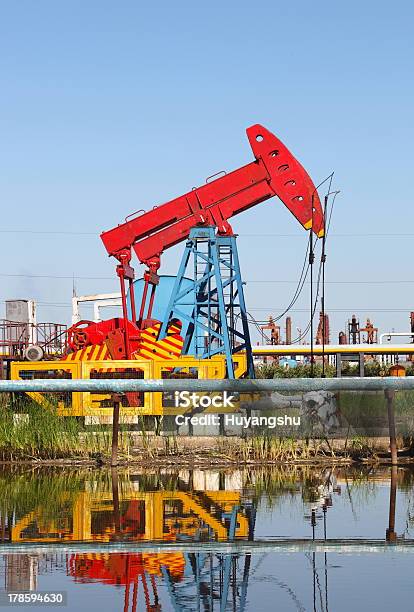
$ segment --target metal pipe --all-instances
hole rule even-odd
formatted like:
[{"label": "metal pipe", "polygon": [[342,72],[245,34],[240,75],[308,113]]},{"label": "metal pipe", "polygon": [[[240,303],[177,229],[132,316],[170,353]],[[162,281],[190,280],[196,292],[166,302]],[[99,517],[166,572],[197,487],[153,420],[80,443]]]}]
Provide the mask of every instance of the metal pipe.
[{"label": "metal pipe", "polygon": [[214,392],[237,392],[241,393],[266,392],[298,392],[321,391],[357,391],[414,390],[414,377],[377,377],[363,378],[343,377],[341,378],[310,378],[257,380],[253,379],[225,379],[221,380],[211,379],[148,379],[144,380],[140,379],[72,379],[0,380],[0,392],[110,392],[114,393],[137,392],[168,392],[175,391]]},{"label": "metal pipe", "polygon": [[130,358],[130,346],[129,329],[127,324],[128,318],[127,301],[126,297],[125,280],[125,274],[122,266],[118,266],[117,269],[120,282],[121,291],[122,309],[125,326],[124,328],[125,350],[127,358]]},{"label": "metal pipe", "polygon": [[394,401],[395,391],[391,389],[385,389],[385,396],[387,403],[387,408],[389,428],[390,445],[391,457],[391,461],[392,465],[397,465],[398,460],[397,455],[396,431],[395,422],[395,418]]},{"label": "metal pipe", "polygon": [[23,554],[40,554],[61,552],[81,554],[89,552],[98,553],[138,553],[195,552],[225,554],[269,552],[273,551],[293,553],[314,552],[319,553],[330,552],[350,554],[363,553],[389,553],[393,555],[397,552],[414,554],[414,540],[408,539],[394,543],[389,543],[385,540],[356,539],[290,539],[245,541],[237,540],[231,542],[224,541],[214,542],[153,542],[113,541],[106,543],[99,542],[87,543],[74,543],[66,542],[49,544],[31,543],[23,543],[2,544],[1,548],[2,554],[18,553]]},{"label": "metal pipe", "polygon": [[[413,343],[403,344],[364,344],[349,345],[351,344],[330,344],[325,346],[325,355],[341,353],[342,354],[364,352],[368,354],[397,354],[402,355],[414,353],[414,348]],[[254,345],[253,350],[254,356],[279,355],[306,355],[311,353],[310,345],[296,345]],[[313,349],[314,355],[322,355],[322,345],[316,345]]]},{"label": "metal pipe", "polygon": [[145,281],[144,284],[143,293],[142,295],[140,309],[138,321],[138,327],[141,328],[142,322],[144,317],[144,313],[146,304],[149,282],[148,278],[144,276]]},{"label": "metal pipe", "polygon": [[384,337],[385,338],[390,337],[410,337],[414,338],[414,333],[410,332],[388,332],[384,333],[381,333],[379,339],[379,344],[383,344]]}]

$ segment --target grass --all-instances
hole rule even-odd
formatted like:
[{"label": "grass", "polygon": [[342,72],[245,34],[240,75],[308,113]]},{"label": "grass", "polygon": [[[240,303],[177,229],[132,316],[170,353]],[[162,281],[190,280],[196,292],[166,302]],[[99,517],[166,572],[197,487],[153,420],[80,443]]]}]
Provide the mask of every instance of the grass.
[{"label": "grass", "polygon": [[[45,408],[31,401],[23,401],[18,407],[20,412],[15,412],[10,405],[3,402],[1,409],[0,430],[0,461],[45,460],[71,459],[72,460],[97,459],[109,456],[111,449],[112,433],[107,427],[96,426],[93,432],[85,428],[82,422],[74,417],[62,417],[58,415],[53,407]],[[121,457],[128,456],[132,444],[129,432],[121,430],[119,440],[119,453]]]},{"label": "grass", "polygon": [[[340,392],[339,401],[341,415],[349,425],[346,447],[339,450],[332,442],[305,432],[300,440],[289,437],[279,437],[263,432],[244,438],[221,437],[204,444],[204,449],[197,445],[190,447],[176,435],[157,437],[149,433],[141,422],[141,431],[132,432],[121,426],[119,440],[119,458],[124,463],[133,460],[147,463],[153,461],[170,463],[181,459],[186,463],[196,462],[200,464],[227,463],[253,464],[301,463],[330,458],[340,460],[377,458],[375,440],[369,439],[375,429],[387,433],[387,411],[383,393],[364,393]],[[94,426],[93,431],[74,417],[60,417],[53,408],[47,409],[27,400],[14,407],[22,412],[16,413],[4,400],[0,425],[0,461],[7,462],[29,461],[34,462],[42,460],[55,461],[59,460],[108,462],[111,450],[112,432],[109,426]],[[399,448],[414,450],[414,392],[398,392],[396,396],[395,405],[397,432],[401,440]]]},{"label": "grass", "polygon": [[[339,392],[337,398],[338,403],[342,417],[349,423],[354,431],[356,430],[366,436],[376,436],[380,431],[384,435],[388,435],[388,417],[386,400],[383,392]],[[395,395],[395,418],[397,434],[407,439],[407,444],[409,438],[414,438],[414,391],[398,391]]]},{"label": "grass", "polygon": [[[311,366],[300,364],[295,368],[285,368],[275,363],[266,364],[266,363],[255,368],[255,373],[257,378],[262,379],[285,378],[310,378],[311,374]],[[325,368],[325,373],[326,377],[332,378],[336,376],[336,371],[334,367],[326,363]],[[314,377],[320,377],[322,373],[322,364],[314,364]]]},{"label": "grass", "polygon": [[317,438],[300,440],[292,438],[281,438],[264,434],[266,435],[262,435],[250,436],[242,440],[238,439],[225,438],[218,440],[217,451],[221,456],[234,462],[247,464],[252,463],[256,464],[261,463],[296,463],[312,461],[328,458],[333,459],[348,459],[349,453],[336,454],[333,448],[330,446],[329,441]]},{"label": "grass", "polygon": [[8,407],[3,407],[0,425],[0,459],[4,461],[10,460],[43,458],[44,459],[56,459],[75,455],[83,456],[84,452],[81,447],[79,436],[80,427],[75,418],[61,418],[51,409],[46,409],[29,402],[25,408],[25,414],[16,414]]}]

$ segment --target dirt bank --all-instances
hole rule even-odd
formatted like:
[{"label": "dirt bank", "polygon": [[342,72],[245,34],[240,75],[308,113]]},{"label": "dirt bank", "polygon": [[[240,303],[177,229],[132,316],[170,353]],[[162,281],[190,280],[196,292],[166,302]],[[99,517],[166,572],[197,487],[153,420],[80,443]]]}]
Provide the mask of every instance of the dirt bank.
[{"label": "dirt bank", "polygon": [[[129,432],[128,444],[120,444],[119,465],[140,465],[146,467],[154,466],[213,467],[255,466],[289,464],[320,464],[325,463],[348,464],[365,462],[373,464],[390,463],[389,438],[354,438],[350,440],[339,439],[299,441],[262,437],[247,438],[231,437],[190,437],[142,436],[137,432],[135,436]],[[109,448],[101,451],[58,458],[49,458],[22,456],[14,460],[3,460],[3,464],[16,463],[71,466],[109,465],[110,461]],[[399,464],[414,463],[414,455],[412,443],[398,439]]]}]

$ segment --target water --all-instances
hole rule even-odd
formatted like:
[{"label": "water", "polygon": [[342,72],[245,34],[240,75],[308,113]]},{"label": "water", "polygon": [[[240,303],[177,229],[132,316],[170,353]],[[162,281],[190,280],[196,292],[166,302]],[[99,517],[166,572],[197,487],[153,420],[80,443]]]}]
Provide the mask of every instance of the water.
[{"label": "water", "polygon": [[340,468],[307,466],[260,470],[184,470],[124,471],[44,469],[18,469],[0,471],[1,598],[17,592],[65,591],[67,600],[64,610],[87,610],[94,607],[104,610],[316,610],[320,611],[413,609],[414,471],[407,469]]}]

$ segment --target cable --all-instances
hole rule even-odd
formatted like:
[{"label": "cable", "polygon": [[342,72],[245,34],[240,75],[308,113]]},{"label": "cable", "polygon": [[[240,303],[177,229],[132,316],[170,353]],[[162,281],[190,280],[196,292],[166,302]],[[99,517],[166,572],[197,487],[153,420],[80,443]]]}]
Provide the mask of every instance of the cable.
[{"label": "cable", "polygon": [[[270,344],[271,340],[271,336],[270,338],[267,334],[266,335],[262,328],[254,318],[247,310],[246,312],[246,318],[248,323],[255,326],[257,330],[263,338],[269,342]],[[241,318],[241,312],[237,313],[236,313],[234,321],[234,327],[238,326],[237,325],[238,319]],[[264,325],[268,323],[268,321],[264,321],[263,324]]]},{"label": "cable", "polygon": [[[404,308],[387,308],[379,309],[375,307],[372,308],[368,307],[360,307],[356,308],[354,306],[346,308],[331,308],[330,312],[342,313],[359,312],[390,313],[408,313],[412,310],[412,306],[408,306]],[[68,302],[60,302],[36,301],[36,306],[50,306],[70,308],[73,306]],[[279,307],[269,306],[265,307],[249,308],[250,317],[254,318],[252,312],[270,312],[279,310]],[[295,309],[291,309],[291,312],[300,313],[308,312],[308,309],[304,308],[297,308]],[[268,319],[262,320],[254,319],[257,324],[268,323]],[[92,307],[93,304],[83,303],[82,306],[87,307]],[[8,300],[0,300],[3,304]]]},{"label": "cable", "polygon": [[[347,313],[351,312],[367,312],[386,313],[403,312],[408,313],[412,310],[412,306],[408,306],[405,308],[396,309],[392,308],[379,309],[375,308],[366,308],[364,307],[360,308],[356,308],[352,307],[340,309],[336,309],[334,308],[330,309],[330,312],[343,312]],[[271,307],[259,307],[257,308],[250,308],[250,311],[267,311],[277,310],[277,308]],[[301,309],[292,309],[292,312],[307,312],[310,310],[303,308]]]},{"label": "cable", "polygon": [[[101,277],[68,276],[64,275],[30,274],[25,274],[21,273],[17,274],[4,273],[0,273],[0,277],[9,278],[33,278],[40,279],[63,280],[116,280],[115,276]],[[377,280],[344,280],[326,281],[326,284],[337,285],[349,285],[358,284],[365,285],[370,284],[375,285],[398,284],[414,284],[414,279],[379,279]],[[251,284],[293,284],[297,281],[289,280],[268,280],[270,279],[258,280],[248,279],[244,282]],[[304,282],[304,284],[309,284],[309,280],[308,282]]]},{"label": "cable", "polygon": [[[266,324],[269,321],[258,321],[252,316],[250,312],[246,312],[247,316],[248,323],[254,326],[265,339],[269,342],[271,342],[271,338],[266,334],[263,331],[260,325],[260,323]],[[297,343],[305,337],[309,330],[311,325],[311,321],[310,320],[305,329],[300,336],[291,342],[293,344]],[[314,316],[316,309],[319,292],[319,289],[313,306],[312,316]],[[321,266],[318,275],[318,283],[320,279]],[[239,313],[236,318],[240,317]]]},{"label": "cable", "polygon": [[[326,237],[329,233],[331,222],[332,216],[335,202],[337,195],[341,192],[337,191],[335,192],[334,193],[334,197],[332,201],[330,213],[327,227],[326,232]],[[328,194],[329,196],[329,193]]]},{"label": "cable", "polygon": [[[410,238],[414,237],[414,233],[336,233],[332,236],[338,237],[342,237],[347,238],[351,237],[360,238],[393,238],[408,237]],[[248,238],[254,237],[265,238],[269,237],[297,238],[301,237],[301,233],[281,234],[277,234],[271,233],[259,234],[242,233],[238,234],[239,238],[249,237]]]},{"label": "cable", "polygon": [[319,265],[317,284],[317,288],[312,310],[311,313],[309,322],[304,330],[297,339],[294,339],[290,344],[295,344],[299,342],[303,339],[311,328],[313,319],[315,314],[319,296],[320,283],[322,266],[321,261]]},{"label": "cable", "polygon": [[[310,233],[308,250],[309,252],[309,263],[308,270],[311,269],[311,279],[310,283],[311,289],[311,306],[310,319],[304,331],[297,338],[292,341],[292,344],[295,344],[305,337],[309,330],[311,330],[311,346],[313,346],[313,322],[319,298],[321,276],[323,268],[323,259],[322,255],[319,264],[318,275],[316,285],[316,292],[314,301],[312,303],[313,297],[313,289],[312,268],[314,259],[314,255],[318,238],[316,240],[313,247],[313,235]],[[327,235],[329,232],[333,209],[333,206],[338,193],[336,191],[332,204],[327,229],[326,227],[325,245]],[[329,179],[328,194],[329,195],[332,184],[333,175],[333,171],[332,174],[315,188],[315,191],[327,180]],[[313,365],[312,356],[311,358],[311,366]]]},{"label": "cable", "polygon": [[[326,284],[338,285],[369,284],[410,284],[414,283],[414,279],[404,279],[398,280],[392,279],[386,280],[383,279],[379,280],[358,280],[330,281],[326,281]],[[252,284],[258,283],[273,284],[289,284],[297,281],[281,280],[247,280],[244,282]],[[308,282],[304,284],[311,284]]]},{"label": "cable", "polygon": [[301,272],[297,286],[294,294],[292,299],[290,303],[284,310],[284,311],[274,318],[274,321],[279,321],[292,307],[298,299],[303,289],[304,284],[306,280],[309,268],[306,269],[306,263],[308,258],[309,246],[308,242],[307,245],[303,264]]}]

